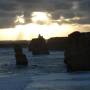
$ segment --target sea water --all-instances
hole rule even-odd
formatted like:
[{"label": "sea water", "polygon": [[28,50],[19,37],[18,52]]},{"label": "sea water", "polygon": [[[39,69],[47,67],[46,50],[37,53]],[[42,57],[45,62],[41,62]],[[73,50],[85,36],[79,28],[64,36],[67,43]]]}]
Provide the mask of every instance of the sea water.
[{"label": "sea water", "polygon": [[90,72],[75,72],[71,73],[67,72],[66,67],[64,63],[64,52],[60,52],[54,51],[55,52],[50,52],[50,55],[34,56],[33,56],[31,52],[29,52],[27,48],[24,48],[23,51],[24,53],[27,57],[29,64],[27,67],[16,67],[15,62],[15,58],[14,53],[15,55],[13,48],[0,48],[0,90],[90,90]]}]

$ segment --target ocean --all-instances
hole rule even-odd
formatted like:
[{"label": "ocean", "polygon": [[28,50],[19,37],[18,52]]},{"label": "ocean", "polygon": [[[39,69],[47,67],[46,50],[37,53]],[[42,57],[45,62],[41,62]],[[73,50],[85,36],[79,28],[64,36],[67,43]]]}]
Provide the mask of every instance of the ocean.
[{"label": "ocean", "polygon": [[14,54],[15,54],[13,48],[0,48],[0,90],[90,90],[90,72],[88,71],[84,72],[78,71],[80,72],[71,72],[73,73],[67,72],[66,67],[64,63],[64,52],[54,51],[55,52],[50,52],[50,54],[51,55],[33,56],[31,52],[29,52],[27,48],[23,48],[23,51],[26,56],[27,56],[29,64],[27,67],[16,67],[15,63],[15,59]]}]

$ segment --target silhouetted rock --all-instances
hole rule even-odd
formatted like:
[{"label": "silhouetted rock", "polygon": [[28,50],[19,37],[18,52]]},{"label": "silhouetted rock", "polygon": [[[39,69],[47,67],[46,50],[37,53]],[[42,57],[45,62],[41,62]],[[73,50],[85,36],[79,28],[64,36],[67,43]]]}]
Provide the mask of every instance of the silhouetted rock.
[{"label": "silhouetted rock", "polygon": [[27,66],[28,62],[26,56],[23,54],[22,49],[19,45],[16,45],[14,48],[15,52],[16,64],[17,65],[22,65]]},{"label": "silhouetted rock", "polygon": [[67,45],[66,49],[65,50],[65,58],[64,62],[66,63],[67,67],[67,68],[69,71],[82,70],[90,70],[90,32],[86,33],[75,32],[73,33],[68,36]]},{"label": "silhouetted rock", "polygon": [[29,50],[31,50],[33,55],[38,55],[45,54],[49,54],[48,48],[45,40],[42,36],[39,35],[39,37],[31,40],[29,47]]},{"label": "silhouetted rock", "polygon": [[67,37],[54,37],[47,40],[47,45],[49,50],[53,50],[56,51],[54,50],[59,51],[64,51],[65,50]]}]

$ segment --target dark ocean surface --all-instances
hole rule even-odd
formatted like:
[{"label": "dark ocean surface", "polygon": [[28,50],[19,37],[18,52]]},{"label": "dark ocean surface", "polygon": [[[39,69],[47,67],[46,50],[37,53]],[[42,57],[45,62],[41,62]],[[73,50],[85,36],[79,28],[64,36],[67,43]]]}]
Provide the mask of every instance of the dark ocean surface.
[{"label": "dark ocean surface", "polygon": [[78,72],[68,73],[66,70],[66,68],[64,62],[64,52],[60,52],[54,51],[56,52],[50,52],[50,55],[34,56],[33,56],[31,52],[29,52],[27,48],[24,48],[23,51],[27,57],[28,59],[29,65],[26,67],[16,67],[15,62],[14,52],[13,48],[0,48],[0,90],[90,90],[90,73],[89,71],[85,72]]}]

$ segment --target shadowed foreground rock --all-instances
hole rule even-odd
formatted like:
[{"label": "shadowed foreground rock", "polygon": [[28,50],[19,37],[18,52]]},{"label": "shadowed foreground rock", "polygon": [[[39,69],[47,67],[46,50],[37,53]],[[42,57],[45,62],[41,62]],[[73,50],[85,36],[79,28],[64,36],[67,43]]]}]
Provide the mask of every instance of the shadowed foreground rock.
[{"label": "shadowed foreground rock", "polygon": [[27,66],[28,64],[27,58],[26,57],[23,53],[22,48],[19,46],[15,46],[14,48],[15,52],[16,64],[16,65],[20,65]]},{"label": "shadowed foreground rock", "polygon": [[65,50],[65,57],[64,61],[67,67],[67,70],[70,71],[81,71],[90,70],[90,32],[85,33],[75,32],[73,33],[68,36],[67,45],[67,46]]},{"label": "shadowed foreground rock", "polygon": [[32,41],[31,41],[29,46],[29,50],[33,52],[31,53],[34,55],[40,55],[49,54],[48,48],[45,40],[42,36],[37,37],[39,38],[32,39]]}]

